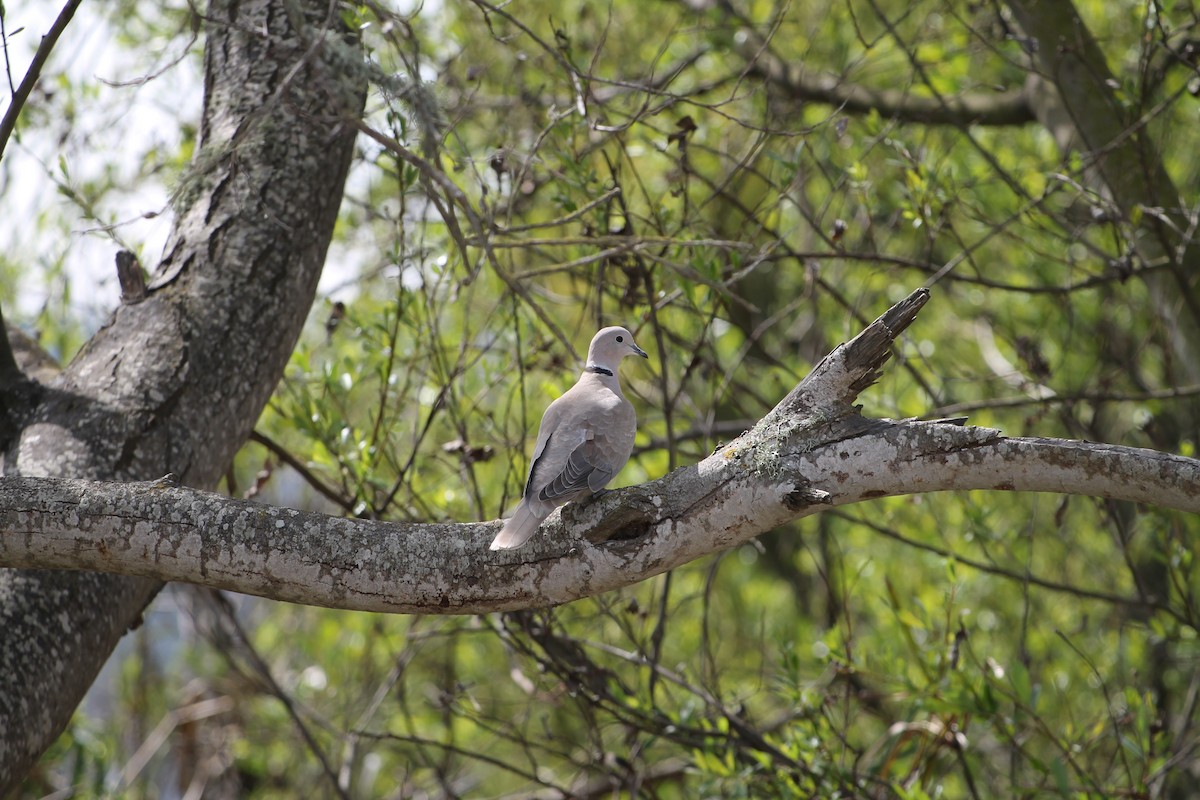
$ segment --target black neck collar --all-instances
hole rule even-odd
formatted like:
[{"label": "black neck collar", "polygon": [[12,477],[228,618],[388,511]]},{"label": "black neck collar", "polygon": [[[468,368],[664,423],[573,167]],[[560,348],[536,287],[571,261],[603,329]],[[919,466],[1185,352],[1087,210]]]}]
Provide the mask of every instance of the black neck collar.
[{"label": "black neck collar", "polygon": [[584,371],[607,376],[612,377],[614,373],[611,371],[602,367],[594,365],[587,365]]}]

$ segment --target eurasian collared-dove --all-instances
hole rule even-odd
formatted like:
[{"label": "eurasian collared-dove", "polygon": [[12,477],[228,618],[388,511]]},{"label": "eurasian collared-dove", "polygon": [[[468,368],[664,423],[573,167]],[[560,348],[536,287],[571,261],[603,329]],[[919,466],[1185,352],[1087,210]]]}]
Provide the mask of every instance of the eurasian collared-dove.
[{"label": "eurasian collared-dove", "polygon": [[631,454],[636,431],[636,416],[632,406],[622,393],[616,371],[622,359],[629,355],[648,356],[634,341],[629,331],[621,327],[607,327],[599,331],[591,341],[585,368],[576,384],[547,408],[541,421],[530,470],[521,502],[490,545],[491,550],[515,548],[525,543],[538,529],[542,520],[556,507],[576,498],[600,491],[622,468]]}]

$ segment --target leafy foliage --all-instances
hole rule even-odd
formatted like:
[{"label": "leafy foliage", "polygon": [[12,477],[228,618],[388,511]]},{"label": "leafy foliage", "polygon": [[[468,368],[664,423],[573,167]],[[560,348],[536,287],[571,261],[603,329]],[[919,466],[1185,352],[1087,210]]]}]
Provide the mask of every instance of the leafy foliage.
[{"label": "leafy foliage", "polygon": [[[617,483],[637,483],[698,459],[766,412],[827,350],[918,284],[935,284],[935,299],[866,401],[871,414],[898,416],[962,415],[1014,435],[1064,435],[1194,454],[1197,394],[1144,278],[1173,265],[1143,262],[1135,245],[1155,212],[1123,215],[1097,181],[1091,159],[1038,123],[928,122],[922,101],[995,103],[1030,78],[1029,47],[1005,6],[936,1],[797,3],[464,0],[399,11],[369,2],[341,9],[360,35],[377,87],[330,264],[342,282],[323,298],[252,443],[231,470],[227,490],[265,492],[359,516],[419,520],[496,518],[514,503],[528,466],[527,444],[545,405],[573,382],[581,348],[599,324],[629,324],[653,359],[623,375],[641,419],[637,450]],[[329,796],[965,797],[1188,796],[1197,740],[1197,519],[1108,501],[994,493],[892,499],[788,526],[753,544],[622,592],[546,611],[465,619],[392,618],[229,601],[184,588],[171,591],[192,625],[170,655],[147,646],[127,659],[119,707],[138,721],[138,735],[86,715],[48,758],[45,786],[69,783],[79,795],[157,796],[167,780],[256,797]],[[1188,4],[1077,3],[1120,81],[1113,91],[1145,120],[1188,209],[1198,182],[1191,68],[1179,57],[1198,20]],[[145,774],[128,771],[136,749],[172,708],[176,720]],[[62,191],[88,218],[105,219],[105,192],[74,184],[64,167]],[[178,708],[229,697],[233,706],[191,721]],[[833,101],[830,87],[860,87],[874,109]],[[289,497],[282,463],[290,463],[316,493]],[[124,25],[126,47],[141,47],[143,17]]]}]

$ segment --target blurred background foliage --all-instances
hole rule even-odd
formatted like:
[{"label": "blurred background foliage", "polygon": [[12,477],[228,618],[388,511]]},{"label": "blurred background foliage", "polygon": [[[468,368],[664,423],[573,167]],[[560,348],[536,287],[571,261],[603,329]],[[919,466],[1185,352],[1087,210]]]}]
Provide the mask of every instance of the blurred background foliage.
[{"label": "blurred background foliage", "polygon": [[[1031,102],[1032,43],[1003,2],[844,0],[826,5],[764,0],[529,0],[519,3],[449,0],[418,5],[339,5],[343,20],[359,30],[375,86],[320,299],[284,380],[223,487],[232,493],[363,517],[414,520],[493,520],[516,502],[541,410],[573,382],[595,327],[625,323],[652,359],[625,367],[623,380],[640,416],[637,452],[613,485],[638,483],[699,459],[765,414],[826,352],[917,286],[933,285],[933,299],[863,402],[871,416],[957,416],[1016,435],[1082,438],[1195,455],[1198,386],[1170,342],[1177,333],[1144,280],[1177,264],[1144,261],[1137,246],[1157,208],[1122,210],[1097,178],[1090,155],[1058,137]],[[392,617],[288,606],[172,586],[114,669],[111,692],[85,709],[27,786],[26,796],[217,797],[1191,797],[1199,766],[1196,518],[1089,498],[975,492],[884,500],[809,519],[636,587],[553,610],[472,618]],[[1191,2],[1076,1],[1114,76],[1108,88],[1159,153],[1194,224],[1197,199],[1197,10]],[[182,116],[134,174],[72,180],[66,158],[38,225],[49,249],[33,264],[0,257],[0,274],[36,275],[55,300],[21,319],[65,358],[88,332],[69,312],[63,241],[96,224],[154,264],[142,241],[115,230],[114,196],[134,185],[167,195],[193,152],[196,118]],[[106,17],[119,46],[174,72],[200,71],[199,8],[126,1]],[[21,136],[94,125],[87,85],[67,85],[30,107]],[[1190,264],[1193,229],[1182,230],[1176,260]]]}]

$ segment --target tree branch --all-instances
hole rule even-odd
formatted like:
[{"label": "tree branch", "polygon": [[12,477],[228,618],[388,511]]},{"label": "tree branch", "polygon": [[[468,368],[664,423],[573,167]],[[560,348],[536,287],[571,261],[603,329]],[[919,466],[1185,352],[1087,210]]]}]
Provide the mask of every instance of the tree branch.
[{"label": "tree branch", "polygon": [[105,483],[37,478],[0,479],[0,565],[44,569],[86,569],[194,583],[293,602],[367,611],[461,614],[551,606],[636,583],[702,556],[737,545],[789,521],[835,507],[887,496],[949,490],[1049,491],[1135,501],[1200,513],[1200,461],[1142,449],[1056,439],[1008,438],[993,430],[944,423],[863,419],[851,403],[874,380],[897,334],[910,323],[929,295],[922,289],[896,306],[849,343],[838,347],[785,399],[748,432],[699,463],[643,485],[610,492],[552,515],[531,547],[497,555],[486,550],[498,523],[407,524],[339,518],[258,504],[159,483]]},{"label": "tree branch", "polygon": [[1025,87],[997,92],[965,92],[955,96],[923,96],[899,89],[879,89],[848,81],[842,75],[816,71],[806,66],[803,60],[788,61],[772,52],[770,39],[759,32],[749,20],[723,0],[701,0],[701,5],[719,7],[744,38],[736,49],[746,58],[748,72],[759,76],[780,89],[784,95],[795,101],[824,103],[852,113],[865,114],[875,110],[884,118],[929,125],[949,125],[960,127],[976,124],[992,126],[1024,125],[1038,120]]},{"label": "tree branch", "polygon": [[40,76],[41,70],[62,33],[83,0],[68,0],[47,34],[43,36],[24,78],[14,94],[12,100],[0,122],[0,159],[2,157],[8,141],[15,129],[17,119],[27,99]]},{"label": "tree branch", "polygon": [[[1131,109],[1118,93],[1118,84],[1099,45],[1071,2],[1044,3],[1025,0],[1007,0],[1007,4],[1024,33],[1037,43],[1032,54],[1038,80],[1030,84],[1030,102],[1064,149],[1079,147],[1088,167],[1087,176],[1098,175],[1132,229],[1129,240],[1144,264],[1168,264],[1166,270],[1140,270],[1173,356],[1164,365],[1174,384],[1200,382],[1200,251],[1192,241],[1191,203],[1182,198],[1161,155],[1149,124],[1162,108],[1137,115],[1142,109]],[[1187,426],[1195,426],[1197,416],[1181,409]]]},{"label": "tree branch", "polygon": [[16,359],[13,348],[8,336],[7,328],[4,322],[2,309],[0,309],[0,392],[2,392],[8,380],[22,373]]},{"label": "tree branch", "polygon": [[851,82],[831,73],[814,73],[801,62],[788,63],[768,51],[746,54],[751,58],[750,71],[778,87],[792,100],[824,103],[851,113],[864,114],[876,110],[884,119],[896,119],[920,124],[964,126],[976,124],[992,126],[1024,125],[1037,120],[1024,88],[989,93],[971,92],[949,97],[928,97],[897,89],[878,89]]},{"label": "tree branch", "polygon": [[[39,393],[38,385],[23,371],[21,361],[26,359],[19,356],[10,336],[1,309],[0,311],[0,455],[19,430],[21,422],[28,414],[38,399]],[[2,457],[0,457],[0,475],[3,471]]]}]

